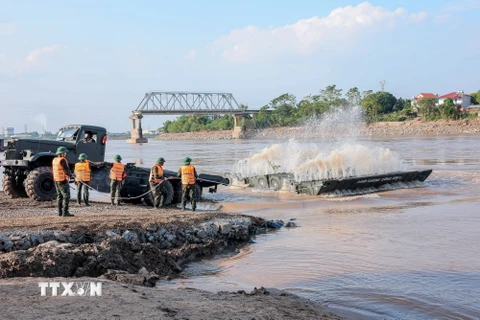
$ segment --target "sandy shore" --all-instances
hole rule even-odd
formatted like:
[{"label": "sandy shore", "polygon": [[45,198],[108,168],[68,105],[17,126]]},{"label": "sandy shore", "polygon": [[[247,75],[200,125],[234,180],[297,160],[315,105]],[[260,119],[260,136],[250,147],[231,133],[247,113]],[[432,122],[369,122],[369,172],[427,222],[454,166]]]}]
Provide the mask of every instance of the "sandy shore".
[{"label": "sandy shore", "polygon": [[[365,125],[358,129],[351,132],[347,132],[341,128],[337,133],[334,129],[325,131],[320,128],[309,128],[297,127],[275,128],[248,130],[243,138],[248,139],[288,139],[294,137],[298,139],[319,138],[335,135],[376,136],[380,137],[385,136],[403,136],[426,135],[443,135],[466,134],[480,134],[480,118],[466,120],[450,121],[443,120],[439,121],[423,122],[418,119],[410,121],[400,122],[381,122]],[[162,134],[153,140],[228,140],[232,139],[232,131],[204,131],[200,132],[172,133]]]},{"label": "sandy shore", "polygon": [[[94,202],[92,207],[72,206],[71,211],[76,217],[58,217],[53,202],[37,202],[27,199],[9,199],[0,192],[0,292],[3,319],[72,319],[81,318],[104,319],[108,318],[125,319],[342,319],[328,311],[325,306],[275,289],[264,289],[261,282],[249,292],[210,292],[192,289],[166,289],[154,286],[159,279],[169,279],[176,276],[188,262],[199,257],[237,248],[246,244],[257,230],[269,229],[268,221],[255,217],[211,211],[186,212],[175,209],[156,210],[140,205],[111,206],[106,203]],[[82,283],[102,281],[102,296],[51,296],[50,288],[47,296],[41,296],[38,283],[54,281]]]},{"label": "sandy shore", "polygon": [[[72,281],[72,279],[56,278],[16,278],[0,280],[0,295],[2,299],[2,318],[7,319],[188,319],[192,320],[217,319],[259,320],[266,319],[343,319],[327,311],[320,305],[304,299],[277,290],[260,288],[251,292],[219,292],[215,293],[193,289],[175,289],[149,288],[119,283],[114,281],[102,280],[102,296],[40,296],[39,281]],[[74,280],[79,282],[100,281],[94,278],[80,278]]]}]

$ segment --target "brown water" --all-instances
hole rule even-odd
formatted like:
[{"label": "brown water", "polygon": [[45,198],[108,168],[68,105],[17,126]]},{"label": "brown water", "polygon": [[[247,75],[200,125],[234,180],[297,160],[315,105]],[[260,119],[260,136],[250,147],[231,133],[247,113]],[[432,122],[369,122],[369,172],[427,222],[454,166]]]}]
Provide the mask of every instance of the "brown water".
[{"label": "brown water", "polygon": [[[252,290],[254,286],[275,287],[315,300],[324,302],[337,312],[372,319],[480,319],[480,261],[478,245],[480,228],[480,135],[458,136],[441,136],[370,138],[360,139],[346,146],[329,141],[287,142],[278,145],[278,141],[152,141],[144,145],[130,145],[122,141],[108,141],[108,159],[119,152],[126,162],[137,162],[149,167],[159,155],[166,159],[165,169],[177,170],[184,156],[191,157],[199,172],[218,173],[239,169],[238,160],[262,158],[254,165],[267,161],[269,155],[285,166],[299,164],[298,155],[313,154],[327,150],[321,158],[325,160],[337,150],[344,150],[339,154],[358,155],[352,158],[374,171],[399,166],[403,169],[433,169],[433,173],[422,186],[361,195],[313,197],[282,192],[261,191],[242,187],[220,187],[217,194],[204,194],[216,203],[200,203],[199,210],[217,208],[229,212],[240,212],[260,216],[267,219],[295,220],[299,227],[258,235],[253,243],[244,247],[237,253],[228,253],[192,264],[176,279],[159,285],[177,287],[194,287],[209,290]],[[363,146],[370,150],[389,150],[380,154],[380,158],[369,158]],[[260,165],[257,170],[269,169]]]}]

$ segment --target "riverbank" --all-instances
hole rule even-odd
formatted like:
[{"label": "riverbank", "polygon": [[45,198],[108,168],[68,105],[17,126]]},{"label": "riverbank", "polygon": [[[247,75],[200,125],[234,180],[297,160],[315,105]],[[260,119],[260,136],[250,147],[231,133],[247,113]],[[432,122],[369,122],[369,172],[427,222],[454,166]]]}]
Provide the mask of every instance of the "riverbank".
[{"label": "riverbank", "polygon": [[[361,126],[360,128],[350,131],[346,131],[341,128],[326,130],[320,127],[314,128],[294,127],[261,129],[247,130],[243,138],[246,139],[281,139],[294,137],[298,139],[303,139],[315,137],[319,138],[339,134],[345,135],[366,136],[403,136],[426,135],[443,135],[466,134],[480,134],[480,118],[454,121],[449,121],[445,120],[424,122],[419,119],[402,122],[379,122]],[[165,133],[153,139],[155,140],[228,140],[232,139],[232,131],[228,130],[220,131],[209,131],[178,133]]]},{"label": "riverbank", "polygon": [[[190,289],[167,290],[154,286],[159,279],[167,280],[178,275],[185,265],[195,259],[238,248],[248,243],[261,230],[282,228],[284,221],[266,221],[260,218],[238,214],[231,214],[212,211],[181,211],[175,208],[156,210],[140,205],[111,206],[106,203],[92,201],[93,207],[71,205],[71,211],[76,217],[59,217],[52,202],[34,202],[28,199],[10,199],[0,192],[0,293],[2,297],[2,316],[13,319],[18,318],[75,317],[103,318],[107,317],[124,318],[228,319],[341,319],[329,313],[320,304],[273,289],[263,289],[261,283],[251,292],[223,292],[215,293]],[[102,282],[102,297],[41,297],[38,283],[51,281]]]}]

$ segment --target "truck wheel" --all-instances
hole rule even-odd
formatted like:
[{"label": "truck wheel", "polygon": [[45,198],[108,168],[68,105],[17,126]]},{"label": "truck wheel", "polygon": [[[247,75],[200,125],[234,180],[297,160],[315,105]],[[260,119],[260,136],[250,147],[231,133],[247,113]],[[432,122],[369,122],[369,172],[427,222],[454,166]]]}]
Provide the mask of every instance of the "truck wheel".
[{"label": "truck wheel", "polygon": [[258,184],[259,188],[263,189],[267,189],[268,188],[268,184],[265,178],[261,177],[263,178],[258,178]]},{"label": "truck wheel", "polygon": [[154,205],[154,201],[153,196],[151,192],[150,192],[146,194],[143,198],[144,201],[147,206],[153,207]]},{"label": "truck wheel", "polygon": [[203,188],[202,188],[197,184],[195,185],[196,201],[201,201],[202,194]]},{"label": "truck wheel", "polygon": [[43,166],[35,169],[28,173],[25,183],[26,191],[27,194],[31,199],[39,201],[50,201],[54,199],[56,195],[56,190],[53,177],[52,169],[51,167]]},{"label": "truck wheel", "polygon": [[3,177],[3,190],[6,195],[11,198],[27,197],[27,195],[22,183],[18,183],[15,181],[15,177],[11,175],[4,174]]},{"label": "truck wheel", "polygon": [[273,190],[277,191],[281,189],[282,188],[282,184],[280,183],[279,179],[275,178],[271,178],[270,181],[270,185]]},{"label": "truck wheel", "polygon": [[174,191],[174,196],[173,203],[181,203],[182,197],[182,192],[183,194],[182,187],[181,183],[179,183],[175,186]]},{"label": "truck wheel", "polygon": [[[172,202],[174,197],[174,193],[172,184],[168,181],[166,179],[163,183],[165,188],[167,192],[166,201],[165,200],[165,205],[170,205]],[[152,192],[150,192],[143,197],[144,200],[147,205],[153,207],[154,205],[154,199]]]}]

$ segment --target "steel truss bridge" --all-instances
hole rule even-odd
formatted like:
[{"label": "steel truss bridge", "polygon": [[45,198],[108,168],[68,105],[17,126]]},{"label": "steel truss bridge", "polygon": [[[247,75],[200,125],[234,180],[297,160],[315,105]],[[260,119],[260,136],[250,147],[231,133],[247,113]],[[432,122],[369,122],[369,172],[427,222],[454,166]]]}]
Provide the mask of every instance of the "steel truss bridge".
[{"label": "steel truss bridge", "polygon": [[210,93],[190,92],[167,92],[154,91],[147,92],[137,108],[133,111],[133,115],[156,115],[197,114],[231,114],[238,115],[258,113],[260,110],[249,110],[241,108],[231,93],[222,93],[214,92]]},{"label": "steel truss bridge", "polygon": [[255,114],[260,112],[260,110],[248,110],[245,108],[241,108],[231,93],[223,93],[213,92],[209,93],[189,92],[170,92],[152,91],[146,93],[144,97],[136,109],[132,111],[131,120],[131,138],[126,141],[130,143],[145,143],[149,140],[143,137],[141,121],[144,115],[200,115],[229,114],[234,116],[234,124],[233,137],[237,138],[241,136],[245,129],[244,122],[244,116],[250,114]]}]

